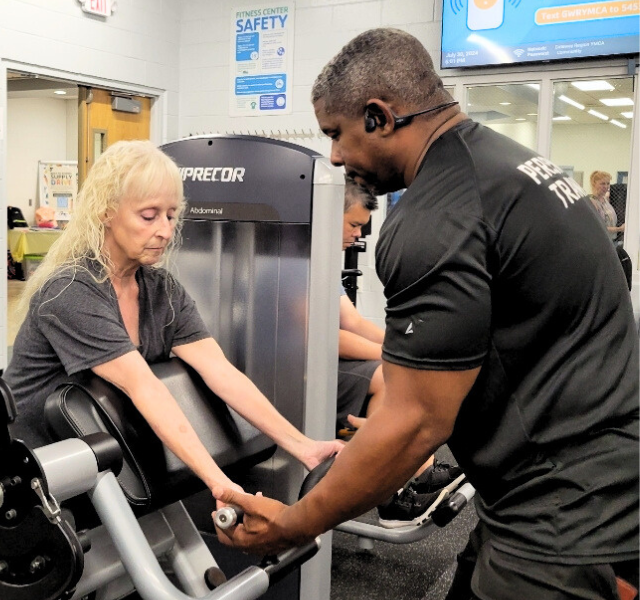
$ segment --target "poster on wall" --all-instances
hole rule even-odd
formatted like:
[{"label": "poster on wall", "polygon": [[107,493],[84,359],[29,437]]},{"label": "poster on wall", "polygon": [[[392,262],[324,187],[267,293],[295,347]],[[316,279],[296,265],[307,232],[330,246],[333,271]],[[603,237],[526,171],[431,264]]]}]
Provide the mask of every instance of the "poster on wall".
[{"label": "poster on wall", "polygon": [[75,205],[78,186],[78,172],[77,161],[39,161],[39,184],[38,188],[39,198],[39,206],[49,206],[55,210],[55,217],[58,222],[69,221]]},{"label": "poster on wall", "polygon": [[232,14],[231,55],[230,116],[252,116],[291,113],[294,32],[294,2],[276,2],[233,9]]}]

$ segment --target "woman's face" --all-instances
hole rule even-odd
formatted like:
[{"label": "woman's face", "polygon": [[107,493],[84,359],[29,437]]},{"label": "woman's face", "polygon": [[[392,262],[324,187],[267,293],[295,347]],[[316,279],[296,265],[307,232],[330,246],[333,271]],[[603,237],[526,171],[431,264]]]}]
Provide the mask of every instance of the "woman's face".
[{"label": "woman's face", "polygon": [[593,190],[594,195],[601,199],[604,198],[607,193],[610,189],[610,179],[602,179],[596,181],[594,185],[594,192]]},{"label": "woman's face", "polygon": [[160,260],[174,233],[179,205],[179,201],[172,186],[165,186],[155,195],[141,199],[134,198],[127,196],[123,197],[115,213],[105,224],[105,240],[104,245],[117,270],[125,269],[144,265],[152,265]]}]

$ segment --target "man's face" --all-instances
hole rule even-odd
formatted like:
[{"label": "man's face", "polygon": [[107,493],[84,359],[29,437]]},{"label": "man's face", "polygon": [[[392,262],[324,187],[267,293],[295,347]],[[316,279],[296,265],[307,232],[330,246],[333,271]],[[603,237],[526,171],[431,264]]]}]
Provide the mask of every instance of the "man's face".
[{"label": "man's face", "polygon": [[370,216],[370,211],[366,209],[360,204],[354,204],[349,210],[344,213],[343,220],[343,250],[353,245],[362,235],[362,227],[368,223]]},{"label": "man's face", "polygon": [[376,131],[368,133],[364,130],[364,118],[352,118],[336,114],[327,114],[324,109],[324,101],[321,99],[315,103],[314,108],[320,128],[332,141],[330,160],[336,166],[344,166],[346,174],[351,177],[359,184],[366,188],[374,195],[380,195],[406,188],[403,175],[394,166],[393,155],[388,153],[389,141],[388,137],[382,140]]}]

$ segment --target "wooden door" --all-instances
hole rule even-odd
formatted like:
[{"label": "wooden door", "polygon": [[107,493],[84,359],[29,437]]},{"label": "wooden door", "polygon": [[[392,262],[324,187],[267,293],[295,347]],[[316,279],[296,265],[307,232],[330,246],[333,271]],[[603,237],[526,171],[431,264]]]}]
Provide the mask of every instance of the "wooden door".
[{"label": "wooden door", "polygon": [[84,181],[88,171],[98,156],[110,145],[119,140],[144,139],[150,139],[150,112],[151,102],[150,98],[131,96],[133,100],[140,102],[140,111],[137,113],[114,110],[112,106],[113,97],[111,91],[80,86],[79,90],[78,131],[79,147],[78,158],[78,169],[79,187]]}]

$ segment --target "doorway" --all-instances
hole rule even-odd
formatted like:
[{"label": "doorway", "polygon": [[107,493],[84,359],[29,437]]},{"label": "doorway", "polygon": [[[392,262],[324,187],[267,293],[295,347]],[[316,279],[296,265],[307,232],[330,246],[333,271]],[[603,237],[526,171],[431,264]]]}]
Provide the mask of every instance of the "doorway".
[{"label": "doorway", "polygon": [[151,99],[147,97],[130,95],[103,89],[79,86],[78,104],[78,177],[81,186],[89,170],[97,158],[109,145],[121,140],[150,139],[150,127]]},{"label": "doorway", "polygon": [[[77,163],[79,176],[86,173],[96,158],[107,146],[121,139],[151,139],[151,113],[155,96],[124,93],[120,91],[88,86],[66,79],[7,69],[7,134],[6,205],[20,207],[30,227],[35,225],[35,211],[39,205],[39,161],[53,161],[63,163]],[[7,282],[6,331],[7,363],[10,358],[12,346],[20,324],[16,316],[16,305],[26,283],[21,277]]]}]

